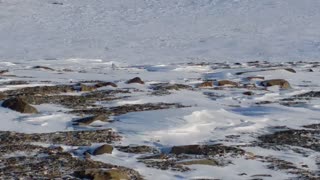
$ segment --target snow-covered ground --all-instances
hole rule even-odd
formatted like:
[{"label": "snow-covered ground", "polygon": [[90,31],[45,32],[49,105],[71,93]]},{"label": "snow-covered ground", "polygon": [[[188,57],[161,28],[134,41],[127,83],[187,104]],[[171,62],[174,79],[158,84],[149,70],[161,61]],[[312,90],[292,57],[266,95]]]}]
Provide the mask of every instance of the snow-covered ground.
[{"label": "snow-covered ground", "polygon": [[[123,139],[114,145],[147,145],[166,152],[173,146],[181,145],[222,143],[228,145],[247,145],[255,141],[257,137],[275,131],[271,127],[285,127],[295,129],[301,129],[303,125],[319,123],[320,108],[318,99],[309,100],[306,104],[298,106],[285,106],[277,103],[282,99],[310,91],[319,91],[320,80],[316,77],[320,75],[319,67],[309,63],[288,64],[284,63],[268,64],[273,68],[261,68],[270,70],[266,71],[250,72],[260,69],[247,63],[218,65],[213,63],[208,65],[180,64],[146,65],[139,66],[93,59],[67,59],[63,60],[41,60],[16,63],[1,61],[2,69],[9,69],[8,73],[0,79],[2,83],[18,80],[27,81],[31,84],[21,85],[0,85],[1,91],[26,87],[63,84],[68,84],[85,80],[99,80],[117,82],[118,89],[127,88],[134,88],[139,90],[128,95],[123,99],[104,102],[97,102],[97,105],[105,107],[114,107],[129,104],[139,104],[163,102],[168,103],[180,103],[189,107],[178,109],[172,109],[138,112],[134,112],[112,117],[113,123],[100,122],[98,127],[90,128],[111,128],[119,132]],[[267,169],[268,163],[253,159],[237,158],[231,160],[233,164],[225,167],[200,165],[191,165],[192,170],[187,172],[165,171],[147,167],[142,163],[137,162],[140,155],[126,153],[116,150],[110,155],[93,156],[93,159],[104,162],[128,167],[136,170],[147,179],[183,179],[202,178],[244,179],[257,174],[264,174],[273,175],[263,179],[286,179],[296,176],[285,171]],[[35,106],[41,113],[34,115],[27,115],[18,113],[5,108],[0,108],[2,120],[0,129],[20,132],[31,133],[77,130],[80,128],[71,125],[71,121],[78,117],[65,112],[70,110],[59,105],[43,104]],[[253,89],[254,96],[246,96],[241,93],[249,90],[245,88],[229,88],[219,89],[209,88],[190,90],[172,90],[170,94],[161,96],[151,95],[152,90],[150,88],[153,84],[167,82],[174,84],[178,83],[193,86],[207,79],[218,80],[226,79],[242,83],[247,83],[246,77],[257,76],[271,79],[284,78],[291,84],[292,89],[284,90],[274,87]],[[315,151],[310,151],[308,156],[300,154],[289,149],[280,151],[255,147],[244,147],[245,150],[256,155],[275,157],[292,163],[298,167],[307,164],[310,171],[318,171],[317,158],[320,154]],[[124,83],[129,79],[137,76],[141,77],[145,81],[145,85]],[[55,71],[31,68],[40,64],[54,69]],[[285,70],[281,67],[294,67],[296,73]],[[252,82],[258,86],[260,79]],[[272,101],[267,104],[258,104],[266,101]],[[226,65],[230,68],[217,68]],[[236,72],[249,72],[240,75]],[[238,176],[243,172],[247,176]],[[311,67],[314,72],[308,72]],[[116,89],[110,87],[101,89]],[[228,136],[235,136],[229,140]],[[68,71],[61,71],[68,68]],[[80,93],[73,93],[74,96]]]},{"label": "snow-covered ground", "polygon": [[108,60],[142,64],[146,63],[171,62],[210,61],[267,60],[279,61],[284,60],[318,60],[320,48],[320,11],[320,1],[314,0],[193,0],[80,0],[0,0],[0,59],[11,60],[50,59],[81,58],[96,58]]},{"label": "snow-covered ground", "polygon": [[[118,88],[106,87],[99,89],[132,89],[139,90],[128,94],[119,94],[120,99],[104,102],[95,102],[98,107],[115,107],[128,104],[165,103],[179,103],[189,107],[128,113],[111,117],[114,122],[98,122],[99,126],[81,127],[73,126],[71,121],[80,117],[67,112],[73,110],[58,104],[46,104],[34,105],[40,113],[33,115],[22,114],[0,106],[0,130],[27,133],[41,133],[90,129],[112,128],[124,138],[113,145],[147,145],[166,153],[174,146],[196,144],[215,144],[220,143],[230,146],[242,146],[244,150],[257,156],[272,157],[292,163],[298,168],[319,174],[320,151],[303,149],[304,155],[290,148],[279,150],[247,145],[254,144],[258,136],[274,132],[278,128],[302,129],[304,125],[320,123],[320,98],[310,99],[304,104],[281,105],[283,99],[311,91],[320,91],[320,65],[318,64],[320,57],[320,0],[314,0],[113,0],[0,0],[0,70],[9,70],[0,76],[0,92],[28,87],[72,84],[82,81],[95,81],[116,82]],[[140,155],[122,152],[116,149],[109,155],[92,156],[94,160],[128,167],[136,170],[147,179],[197,179],[202,178],[235,179],[248,179],[260,174],[262,179],[289,179],[297,176],[284,170],[266,168],[269,164],[258,159],[245,157],[229,158],[232,163],[225,166],[191,165],[191,171],[183,172],[151,168],[138,161]],[[196,88],[196,85],[207,80],[231,80],[241,84],[250,83],[257,86],[257,89],[237,88]],[[169,94],[161,96],[153,95],[151,87],[157,83],[183,84],[191,86],[196,89],[171,90]],[[284,90],[277,87],[265,88],[259,86],[260,79],[255,79],[249,82],[246,77],[257,76],[267,79],[286,79],[293,88]],[[137,76],[141,77],[146,84],[125,84],[126,81]],[[49,67],[54,70],[34,69],[38,65]],[[282,68],[295,68],[296,74]],[[260,60],[256,66],[246,62]],[[9,83],[15,81],[26,81],[18,85]],[[247,91],[252,91],[253,95],[249,96],[242,94]],[[68,95],[81,95],[81,92],[72,92]],[[71,152],[72,146],[64,149]],[[261,61],[273,62],[270,65]],[[299,63],[290,63],[294,61],[304,61]],[[244,74],[236,73],[252,71]]]}]

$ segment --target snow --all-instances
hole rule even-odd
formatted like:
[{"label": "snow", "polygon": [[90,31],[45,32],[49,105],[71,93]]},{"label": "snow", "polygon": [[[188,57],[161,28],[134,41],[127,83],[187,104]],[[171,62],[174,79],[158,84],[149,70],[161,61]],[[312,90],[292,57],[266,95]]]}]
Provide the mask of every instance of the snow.
[{"label": "snow", "polygon": [[[295,66],[296,74],[282,69],[248,73],[236,76],[237,72],[259,70],[245,62],[256,60],[263,60],[281,63],[285,66],[288,61],[320,61],[320,0],[179,0],[120,0],[116,1],[98,0],[57,0],[64,5],[54,5],[52,0],[0,0],[0,70],[10,70],[5,76],[0,76],[0,92],[24,87],[47,86],[94,80],[117,82],[118,88],[140,89],[126,98],[107,102],[97,102],[98,106],[112,107],[130,104],[159,103],[179,103],[190,107],[130,113],[112,117],[112,123],[98,121],[89,128],[111,128],[123,135],[123,140],[116,145],[149,145],[166,152],[171,146],[193,144],[222,143],[229,145],[244,145],[256,140],[257,136],[272,132],[268,127],[281,126],[297,129],[301,129],[303,125],[319,123],[320,111],[320,99],[310,100],[307,105],[288,107],[275,103],[262,105],[256,104],[265,101],[275,101],[305,92],[320,90],[319,67],[312,73],[305,72],[307,68],[314,68],[309,64]],[[137,162],[138,155],[113,150],[111,155],[92,156],[94,160],[125,166],[136,170],[148,179],[184,179],[201,178],[246,179],[255,174],[273,174],[263,179],[290,179],[293,175],[285,172],[266,169],[267,164],[256,160],[249,160],[242,157],[232,159],[233,164],[223,167],[196,165],[190,166],[193,170],[185,173],[148,168],[144,164]],[[73,127],[71,121],[78,117],[68,113],[69,109],[53,104],[43,104],[35,106],[41,113],[34,115],[26,115],[0,107],[1,124],[0,130],[33,133],[80,130],[82,127]],[[158,83],[180,83],[194,86],[204,80],[221,80],[226,79],[239,82],[250,76],[260,76],[269,79],[286,79],[291,85],[293,89],[283,90],[276,87],[254,90],[255,95],[250,98],[241,94],[247,89],[232,89],[216,90],[209,88],[194,90],[173,90],[166,96],[151,96],[150,85]],[[245,147],[244,149],[258,155],[273,156],[293,163],[299,167],[306,163],[311,170],[317,170],[316,159],[320,154],[313,151],[306,157],[290,150],[284,151],[268,150],[256,147]],[[131,85],[124,83],[129,79],[140,76],[147,83]],[[16,80],[29,81],[27,85],[7,85],[1,84]],[[217,63],[226,62],[232,68],[217,68]],[[47,66],[55,70],[33,69],[35,65]],[[226,140],[227,135],[240,135],[239,139]],[[209,62],[201,66],[187,63]],[[81,93],[66,93],[63,95],[78,95]],[[66,152],[75,147],[65,147]],[[117,88],[105,87],[98,90]],[[254,83],[258,84],[261,80],[257,79]],[[237,66],[232,62],[241,62]],[[247,176],[238,176],[245,172]],[[118,97],[127,96],[119,93]]]},{"label": "snow", "polygon": [[55,5],[53,0],[2,0],[0,4],[0,16],[1,20],[0,29],[0,57],[11,62],[39,59],[48,59],[48,60],[73,58],[113,60],[111,61],[144,64],[166,62],[223,61],[256,60],[288,61],[293,60],[318,60],[319,56],[320,29],[319,16],[320,1],[316,0],[224,0],[123,0],[116,1],[96,0],[58,0],[64,5]]}]

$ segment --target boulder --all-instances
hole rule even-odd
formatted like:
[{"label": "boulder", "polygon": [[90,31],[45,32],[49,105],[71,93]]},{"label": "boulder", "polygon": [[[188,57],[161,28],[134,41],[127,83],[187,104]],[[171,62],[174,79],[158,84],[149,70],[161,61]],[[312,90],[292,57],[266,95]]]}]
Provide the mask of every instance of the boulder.
[{"label": "boulder", "polygon": [[272,79],[270,80],[266,80],[261,82],[261,85],[265,87],[276,86],[278,86],[283,89],[290,89],[291,87],[288,81],[287,81],[283,79]]},{"label": "boulder", "polygon": [[2,105],[3,107],[8,108],[21,113],[27,113],[31,114],[38,113],[37,109],[30,105],[26,102],[21,99],[22,98],[17,97],[15,98],[11,98],[4,101]]},{"label": "boulder", "polygon": [[111,145],[105,144],[95,149],[92,153],[94,155],[110,154],[112,153],[113,149],[113,147]]},{"label": "boulder", "polygon": [[141,80],[141,78],[137,77],[134,78],[127,81],[127,84],[137,83],[140,84],[144,84],[144,81]]}]

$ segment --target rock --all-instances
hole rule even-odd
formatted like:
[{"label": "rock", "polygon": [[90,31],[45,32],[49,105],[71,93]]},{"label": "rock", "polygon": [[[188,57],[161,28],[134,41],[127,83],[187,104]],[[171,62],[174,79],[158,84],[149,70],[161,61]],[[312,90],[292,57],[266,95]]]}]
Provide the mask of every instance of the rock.
[{"label": "rock", "polygon": [[233,147],[226,146],[218,144],[214,145],[191,145],[179,146],[175,146],[172,148],[170,153],[178,155],[181,154],[186,154],[205,155],[223,155],[227,153],[231,153],[237,155],[242,155],[245,153],[244,150]]},{"label": "rock", "polygon": [[113,149],[113,147],[111,145],[105,144],[95,149],[92,153],[94,155],[110,154],[112,153]]},{"label": "rock", "polygon": [[81,84],[80,87],[81,91],[92,91],[96,90],[96,87],[94,86],[90,86],[83,84]]},{"label": "rock", "polygon": [[83,118],[73,121],[74,123],[74,125],[88,125],[94,122],[99,120],[102,121],[106,121],[108,120],[106,116],[104,115],[98,115],[94,116],[91,116]]},{"label": "rock", "polygon": [[218,81],[218,86],[237,86],[240,85],[236,82],[235,82],[228,80],[222,80]]},{"label": "rock", "polygon": [[6,98],[6,95],[0,92],[0,100],[2,100]]},{"label": "rock", "polygon": [[141,78],[137,77],[134,78],[127,81],[127,84],[137,83],[142,84],[144,84],[144,81],[141,80]]},{"label": "rock", "polygon": [[204,82],[198,85],[197,87],[200,88],[213,87],[213,82],[211,81],[208,81]]},{"label": "rock", "polygon": [[108,86],[117,87],[117,85],[115,83],[111,82],[102,82],[98,83],[94,86],[97,88],[104,87]]},{"label": "rock", "polygon": [[255,94],[251,91],[250,91],[243,92],[244,95],[251,96]]},{"label": "rock", "polygon": [[5,100],[2,105],[3,107],[11,109],[15,111],[17,111],[21,113],[27,113],[31,114],[38,113],[37,109],[30,105],[26,102],[24,101],[20,98],[12,98]]},{"label": "rock", "polygon": [[281,79],[273,79],[269,80],[263,81],[262,80],[261,85],[265,87],[276,86],[276,85],[283,89],[290,89],[291,87],[288,81]]},{"label": "rock", "polygon": [[46,70],[55,71],[55,70],[49,67],[43,66],[34,66],[33,69],[42,69]]}]

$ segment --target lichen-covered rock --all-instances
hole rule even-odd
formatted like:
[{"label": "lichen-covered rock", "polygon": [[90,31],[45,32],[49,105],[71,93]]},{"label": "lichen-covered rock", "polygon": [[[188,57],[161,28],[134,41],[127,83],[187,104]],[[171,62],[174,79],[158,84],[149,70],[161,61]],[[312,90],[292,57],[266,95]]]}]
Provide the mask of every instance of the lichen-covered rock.
[{"label": "lichen-covered rock", "polygon": [[21,99],[22,98],[17,97],[15,98],[11,98],[4,101],[2,105],[3,107],[8,108],[15,111],[22,113],[26,113],[31,114],[38,113],[37,109]]}]

